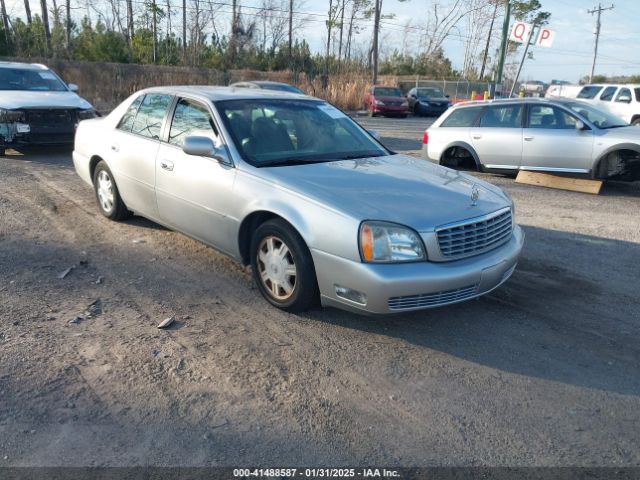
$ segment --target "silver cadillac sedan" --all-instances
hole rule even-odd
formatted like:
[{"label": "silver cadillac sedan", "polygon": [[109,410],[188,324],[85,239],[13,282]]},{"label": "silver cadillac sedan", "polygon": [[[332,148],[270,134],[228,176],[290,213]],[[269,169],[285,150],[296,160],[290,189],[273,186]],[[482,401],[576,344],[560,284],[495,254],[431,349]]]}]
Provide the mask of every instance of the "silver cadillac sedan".
[{"label": "silver cadillac sedan", "polygon": [[287,311],[303,311],[317,302],[361,313],[388,314],[447,305],[483,295],[505,282],[514,270],[525,239],[522,230],[515,224],[512,199],[497,187],[454,170],[391,152],[342,112],[322,100],[292,93],[218,87],[170,87],[146,89],[133,95],[106,117],[81,122],[77,131],[73,158],[77,174],[94,188],[99,209],[108,219],[123,220],[133,213],[193,237],[251,266],[256,284],[268,302]]}]

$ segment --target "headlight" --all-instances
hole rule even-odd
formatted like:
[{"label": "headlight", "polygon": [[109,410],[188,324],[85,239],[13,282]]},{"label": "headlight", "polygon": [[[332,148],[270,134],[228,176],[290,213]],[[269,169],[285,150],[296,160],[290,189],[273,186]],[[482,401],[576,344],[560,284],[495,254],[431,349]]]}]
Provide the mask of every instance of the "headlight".
[{"label": "headlight", "polygon": [[80,110],[77,112],[78,120],[85,120],[95,118],[99,116],[98,112],[97,112],[93,109],[87,109],[83,110]]},{"label": "headlight", "polygon": [[375,105],[382,106],[384,106],[385,105],[383,101],[377,100],[374,101]]},{"label": "headlight", "polygon": [[0,123],[13,123],[20,122],[24,121],[24,112],[20,111],[3,109],[0,109]]},{"label": "headlight", "polygon": [[408,101],[405,101],[400,105],[404,107],[408,107]]},{"label": "headlight", "polygon": [[360,251],[363,262],[372,263],[386,263],[419,261],[427,259],[424,245],[418,234],[409,228],[399,225],[383,222],[368,221],[362,223],[360,227],[359,238]]}]

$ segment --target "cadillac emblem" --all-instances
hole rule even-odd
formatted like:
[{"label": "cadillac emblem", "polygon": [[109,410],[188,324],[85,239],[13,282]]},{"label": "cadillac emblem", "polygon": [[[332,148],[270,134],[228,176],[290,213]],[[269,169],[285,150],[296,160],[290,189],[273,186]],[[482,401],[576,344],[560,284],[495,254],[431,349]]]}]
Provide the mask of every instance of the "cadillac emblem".
[{"label": "cadillac emblem", "polygon": [[475,183],[472,187],[471,192],[471,198],[472,202],[471,205],[476,207],[477,203],[478,198],[479,200],[480,195],[480,191],[477,185]]}]

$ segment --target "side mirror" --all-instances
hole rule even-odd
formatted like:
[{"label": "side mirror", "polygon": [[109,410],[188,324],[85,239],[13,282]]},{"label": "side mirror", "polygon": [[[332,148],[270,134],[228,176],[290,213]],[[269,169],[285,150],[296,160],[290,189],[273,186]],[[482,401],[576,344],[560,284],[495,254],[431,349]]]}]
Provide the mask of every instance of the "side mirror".
[{"label": "side mirror", "polygon": [[632,102],[630,101],[632,100],[630,95],[621,95],[616,101],[619,102],[628,103]]},{"label": "side mirror", "polygon": [[377,140],[380,140],[380,135],[378,131],[373,129],[369,129],[371,130],[368,130],[368,133]]},{"label": "side mirror", "polygon": [[575,124],[575,129],[579,131],[585,130],[586,129],[586,125],[581,120],[577,120]]},{"label": "side mirror", "polygon": [[446,98],[448,98],[449,100],[450,96],[451,95],[446,94],[445,97]]},{"label": "side mirror", "polygon": [[224,149],[216,147],[212,139],[204,136],[189,136],[185,138],[183,146],[183,152],[189,155],[209,157],[215,159],[224,163],[228,163],[228,159]]},{"label": "side mirror", "polygon": [[69,86],[68,87],[71,92],[77,92],[79,89],[77,84],[71,83],[67,85]]}]

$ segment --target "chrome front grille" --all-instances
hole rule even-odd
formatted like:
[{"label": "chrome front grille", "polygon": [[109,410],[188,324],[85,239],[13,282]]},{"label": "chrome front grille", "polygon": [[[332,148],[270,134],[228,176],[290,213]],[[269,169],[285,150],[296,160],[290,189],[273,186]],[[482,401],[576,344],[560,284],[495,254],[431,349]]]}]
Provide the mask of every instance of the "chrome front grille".
[{"label": "chrome front grille", "polygon": [[511,209],[505,209],[467,223],[451,225],[436,230],[439,245],[442,256],[446,259],[456,259],[479,254],[497,247],[508,241],[512,233],[512,216]]},{"label": "chrome front grille", "polygon": [[388,303],[389,309],[393,311],[408,310],[412,309],[436,307],[464,300],[477,295],[478,285],[469,286],[453,290],[446,291],[428,294],[422,294],[406,296],[394,297],[389,298]]}]

